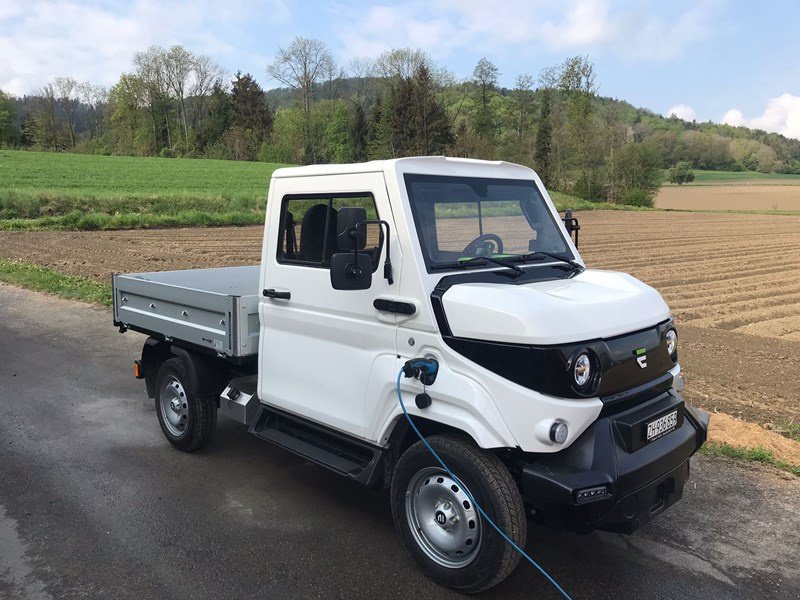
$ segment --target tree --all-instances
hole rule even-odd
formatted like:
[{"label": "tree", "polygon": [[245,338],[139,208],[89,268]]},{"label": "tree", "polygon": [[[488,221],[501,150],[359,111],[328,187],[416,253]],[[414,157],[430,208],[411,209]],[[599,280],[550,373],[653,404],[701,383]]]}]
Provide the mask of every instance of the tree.
[{"label": "tree", "polygon": [[75,129],[76,125],[77,111],[80,103],[79,92],[79,85],[77,81],[70,77],[57,77],[54,83],[60,105],[66,117],[72,149],[76,147],[76,134]]},{"label": "tree", "polygon": [[360,103],[356,103],[351,115],[349,127],[349,143],[351,151],[351,160],[355,162],[363,161],[367,159],[367,140],[369,131],[364,108]]},{"label": "tree", "polygon": [[551,118],[551,93],[549,89],[543,89],[541,96],[541,104],[537,127],[534,158],[534,165],[542,181],[546,187],[550,187],[553,183],[553,178],[551,170],[551,145],[552,141]]},{"label": "tree", "polygon": [[620,199],[622,203],[640,206],[652,206],[654,198],[662,183],[662,178],[657,151],[648,145],[630,142],[620,148],[616,156],[617,165],[616,174],[617,180],[616,185],[620,192]]},{"label": "tree", "polygon": [[16,137],[16,113],[11,97],[0,89],[0,146],[5,145],[13,145]]},{"label": "tree", "polygon": [[323,41],[297,36],[287,48],[279,48],[276,58],[267,68],[268,74],[277,81],[298,91],[300,96],[305,119],[304,140],[304,162],[314,162],[317,154],[316,145],[312,139],[311,124],[311,110],[315,89],[324,76],[332,70],[334,62],[328,46]]},{"label": "tree", "polygon": [[171,115],[170,86],[167,80],[164,63],[164,50],[153,45],[145,51],[134,54],[134,64],[136,68],[136,77],[142,84],[152,128],[152,150],[156,153],[160,152],[164,147],[172,148]]},{"label": "tree", "polygon": [[188,122],[186,106],[186,94],[192,72],[194,68],[195,60],[192,54],[181,46],[175,45],[165,52],[161,53],[160,63],[163,69],[163,75],[169,90],[177,99],[179,121],[183,134],[184,151],[188,151]]},{"label": "tree", "polygon": [[669,179],[670,183],[675,183],[680,185],[694,181],[694,174],[692,170],[692,166],[690,162],[681,161],[669,169]]},{"label": "tree", "polygon": [[493,63],[485,58],[481,58],[478,62],[473,72],[473,80],[477,88],[477,96],[478,112],[475,123],[475,129],[479,136],[488,139],[493,138],[495,133],[495,116],[490,108],[490,103],[491,97],[495,91],[500,71]]},{"label": "tree", "polygon": [[105,117],[104,112],[108,99],[109,92],[105,87],[91,84],[90,82],[83,82],[78,84],[78,92],[80,100],[89,110],[89,115],[88,124],[90,132],[90,140],[102,134]]},{"label": "tree", "polygon": [[273,122],[273,115],[270,109],[265,92],[250,74],[243,75],[238,71],[232,83],[231,104],[231,117],[233,125],[253,131],[260,143],[268,139],[272,132]]},{"label": "tree", "polygon": [[63,125],[59,112],[57,92],[52,84],[46,84],[39,93],[33,105],[34,118],[28,122],[25,133],[34,143],[44,147],[49,147],[55,152],[62,147],[61,136]]},{"label": "tree", "polygon": [[420,64],[415,71],[412,82],[412,123],[411,142],[409,150],[414,154],[418,155],[441,154],[453,140],[450,122],[443,104],[436,96],[437,87],[430,70],[426,64]]},{"label": "tree", "polygon": [[409,80],[413,77],[419,66],[424,65],[432,70],[432,62],[428,54],[421,50],[408,48],[401,48],[387,51],[380,55],[375,62],[375,71],[380,77],[389,80]]}]

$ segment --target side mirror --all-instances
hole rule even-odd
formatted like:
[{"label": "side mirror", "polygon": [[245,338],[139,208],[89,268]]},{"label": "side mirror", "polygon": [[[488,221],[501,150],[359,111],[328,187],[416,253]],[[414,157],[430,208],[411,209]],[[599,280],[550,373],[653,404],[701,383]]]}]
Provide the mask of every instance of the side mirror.
[{"label": "side mirror", "polygon": [[340,250],[353,251],[357,248],[361,250],[366,247],[367,239],[367,232],[366,227],[356,227],[357,224],[367,221],[366,209],[359,207],[344,207],[338,210],[337,215],[336,231],[337,235],[337,245]]},{"label": "side mirror", "polygon": [[574,242],[577,249],[578,246],[578,233],[580,229],[579,222],[577,218],[573,217],[573,212],[570,208],[565,211],[565,215],[562,220],[569,236],[572,238],[574,237]]},{"label": "side mirror", "polygon": [[370,289],[372,282],[372,270],[373,266],[371,257],[366,253],[343,252],[334,254],[331,259],[330,268],[330,276],[332,288],[339,290],[361,290]]}]

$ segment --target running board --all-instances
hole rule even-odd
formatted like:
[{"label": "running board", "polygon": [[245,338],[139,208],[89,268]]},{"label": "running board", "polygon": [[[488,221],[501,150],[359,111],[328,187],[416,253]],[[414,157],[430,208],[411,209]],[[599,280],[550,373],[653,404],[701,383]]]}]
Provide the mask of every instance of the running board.
[{"label": "running board", "polygon": [[249,431],[260,438],[274,444],[310,461],[353,479],[368,487],[377,488],[383,487],[385,483],[384,457],[386,450],[317,424],[262,404],[260,404]]}]

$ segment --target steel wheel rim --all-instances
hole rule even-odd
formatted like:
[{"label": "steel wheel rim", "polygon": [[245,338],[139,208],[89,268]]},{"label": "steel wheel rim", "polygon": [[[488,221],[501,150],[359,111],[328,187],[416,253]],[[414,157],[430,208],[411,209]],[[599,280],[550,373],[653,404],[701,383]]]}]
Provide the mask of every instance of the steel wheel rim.
[{"label": "steel wheel rim", "polygon": [[467,495],[469,491],[464,489],[462,485],[454,480],[441,469],[430,467],[421,470],[413,476],[407,488],[405,506],[410,529],[416,543],[426,556],[441,566],[454,569],[465,567],[476,558],[481,542],[481,523],[477,511]]},{"label": "steel wheel rim", "polygon": [[160,408],[164,423],[168,431],[175,437],[180,437],[185,433],[188,420],[188,399],[184,388],[181,382],[175,376],[170,376],[162,388],[160,395]]}]

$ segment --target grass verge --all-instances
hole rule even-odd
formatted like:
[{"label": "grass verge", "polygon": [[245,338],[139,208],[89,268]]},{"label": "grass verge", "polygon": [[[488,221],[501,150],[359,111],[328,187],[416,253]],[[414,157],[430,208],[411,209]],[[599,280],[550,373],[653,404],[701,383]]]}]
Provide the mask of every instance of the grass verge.
[{"label": "grass verge", "polygon": [[51,269],[28,263],[0,259],[0,281],[38,291],[50,293],[68,299],[77,300],[109,306],[111,305],[111,292],[110,285],[99,283],[79,276],[67,275]]},{"label": "grass verge", "polygon": [[796,466],[781,460],[776,459],[773,452],[762,447],[746,448],[718,442],[708,442],[699,450],[704,454],[710,456],[722,456],[738,460],[759,462],[788,472],[796,476],[800,476],[800,466]]}]

